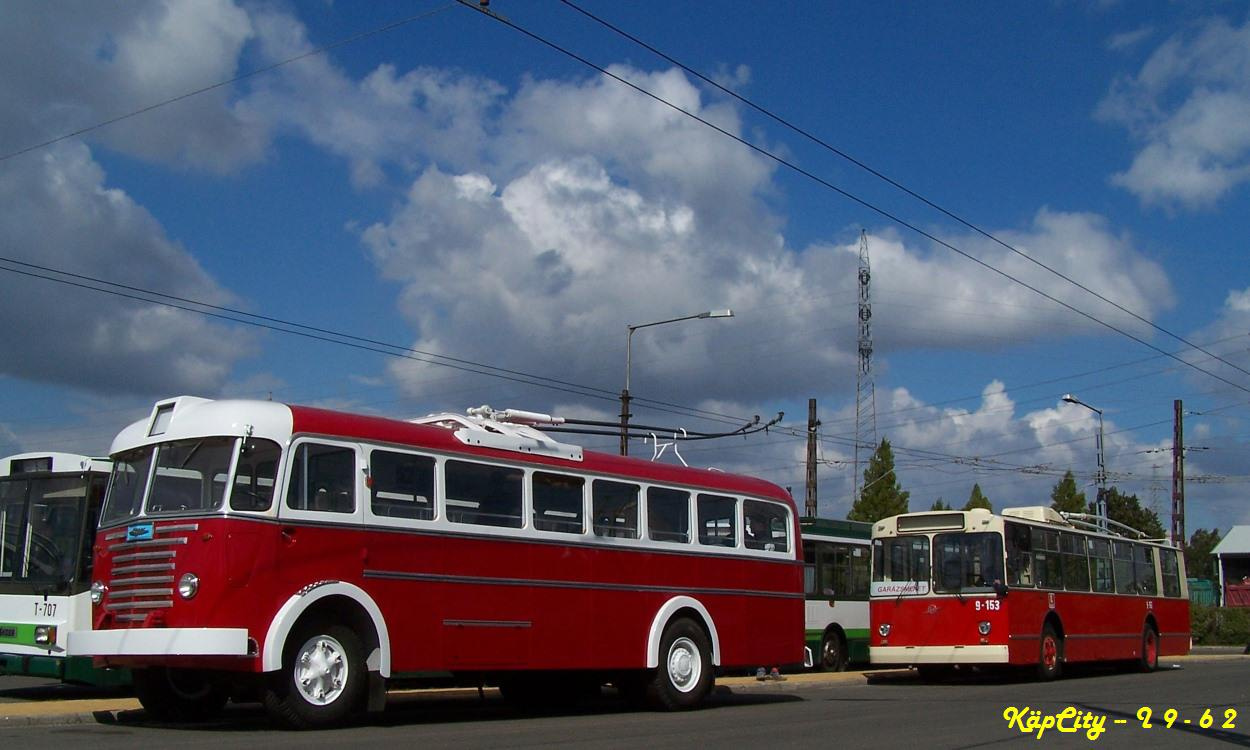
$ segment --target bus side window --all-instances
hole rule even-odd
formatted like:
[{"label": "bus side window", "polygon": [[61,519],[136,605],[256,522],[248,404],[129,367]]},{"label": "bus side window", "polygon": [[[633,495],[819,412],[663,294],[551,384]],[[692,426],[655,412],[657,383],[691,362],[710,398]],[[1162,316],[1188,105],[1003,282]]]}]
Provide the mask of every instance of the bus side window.
[{"label": "bus side window", "polygon": [[594,535],[600,537],[638,539],[638,505],[640,485],[596,479],[592,484]]},{"label": "bus side window", "polygon": [[371,502],[371,511],[376,516],[421,520],[430,520],[434,518],[435,460],[429,457],[374,449],[370,454]]},{"label": "bus side window", "polygon": [[355,508],[355,452],[352,448],[304,443],[297,448],[291,470],[286,505],[291,508],[336,513],[353,513]]},{"label": "bus side window", "polygon": [[1018,524],[1008,523],[1006,527],[1007,545],[1008,584],[1012,586],[1032,587],[1034,583],[1032,568],[1032,560],[1030,534],[1029,528]]},{"label": "bus side window", "polygon": [[659,487],[652,487],[647,490],[648,537],[652,540],[679,543],[686,543],[690,541],[689,492]]},{"label": "bus side window", "polygon": [[584,532],[583,516],[584,486],[585,480],[581,477],[543,472],[534,472],[531,478],[531,485],[533,505],[533,521],[535,530],[579,534]]}]

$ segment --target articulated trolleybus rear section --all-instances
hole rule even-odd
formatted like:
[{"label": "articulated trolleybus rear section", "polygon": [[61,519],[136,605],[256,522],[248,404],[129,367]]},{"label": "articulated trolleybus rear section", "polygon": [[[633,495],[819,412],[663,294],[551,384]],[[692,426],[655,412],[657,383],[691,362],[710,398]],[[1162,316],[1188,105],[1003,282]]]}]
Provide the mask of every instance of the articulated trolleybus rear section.
[{"label": "articulated trolleybus rear section", "polygon": [[92,561],[91,546],[110,466],[107,460],[72,454],[50,452],[21,454],[0,459],[0,675],[25,675],[103,686],[124,683],[125,671],[94,670],[90,658],[66,658],[69,633],[91,627],[91,604],[88,597]]},{"label": "articulated trolleybus rear section", "polygon": [[1170,544],[1142,539],[1142,534],[1114,522],[1082,515],[1062,515],[1048,507],[1005,508],[999,516],[985,510],[917,512],[887,518],[873,524],[870,661],[875,664],[913,665],[934,676],[957,666],[992,665],[1033,665],[1043,680],[1058,677],[1065,663],[1101,661],[1133,661],[1144,671],[1156,670],[1160,656],[1187,654],[1190,642],[1189,611],[1183,556]]},{"label": "articulated trolleybus rear section", "polygon": [[100,664],[132,667],[137,695],[149,713],[170,721],[211,716],[231,697],[261,699],[278,722],[300,728],[332,725],[363,711],[383,708],[386,683],[438,672],[462,684],[497,684],[506,696],[532,704],[577,698],[611,681],[628,697],[666,710],[694,707],[711,691],[715,670],[802,662],[802,646],[794,636],[803,625],[803,572],[797,513],[787,492],[770,483],[733,475],[589,452],[554,440],[531,425],[559,421],[541,414],[481,410],[402,421],[258,401],[214,401],[184,397],[156,403],[150,417],[125,429],[113,443],[114,468],[95,548],[94,631],[74,634],[70,652],[94,655]]}]

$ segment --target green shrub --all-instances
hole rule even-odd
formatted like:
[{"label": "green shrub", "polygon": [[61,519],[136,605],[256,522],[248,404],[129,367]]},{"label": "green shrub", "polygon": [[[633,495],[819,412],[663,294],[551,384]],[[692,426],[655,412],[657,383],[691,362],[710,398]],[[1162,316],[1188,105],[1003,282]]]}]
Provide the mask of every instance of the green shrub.
[{"label": "green shrub", "polygon": [[1250,609],[1244,608],[1204,606],[1191,604],[1191,631],[1194,645],[1250,645]]}]

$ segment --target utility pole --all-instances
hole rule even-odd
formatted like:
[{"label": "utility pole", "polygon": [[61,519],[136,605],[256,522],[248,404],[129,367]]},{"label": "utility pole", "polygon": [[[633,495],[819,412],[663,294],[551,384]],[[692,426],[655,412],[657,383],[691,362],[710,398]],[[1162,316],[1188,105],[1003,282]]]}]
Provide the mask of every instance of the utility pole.
[{"label": "utility pole", "polygon": [[822,423],[817,419],[816,398],[810,398],[808,402],[808,424],[807,447],[805,515],[809,517],[818,517],[817,482],[816,462],[817,456],[817,443],[818,429]]},{"label": "utility pole", "polygon": [[1172,515],[1171,532],[1173,543],[1183,549],[1186,542],[1185,532],[1184,487],[1184,455],[1183,432],[1183,417],[1182,400],[1176,398],[1174,405],[1173,475],[1172,480]]}]

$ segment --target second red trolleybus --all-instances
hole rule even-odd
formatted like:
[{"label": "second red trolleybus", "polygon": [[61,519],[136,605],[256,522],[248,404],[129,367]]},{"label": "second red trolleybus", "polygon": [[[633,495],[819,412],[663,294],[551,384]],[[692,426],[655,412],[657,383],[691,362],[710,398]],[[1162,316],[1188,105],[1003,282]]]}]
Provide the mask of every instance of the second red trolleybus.
[{"label": "second red trolleybus", "polygon": [[1145,671],[1155,670],[1160,656],[1187,654],[1190,642],[1190,619],[1183,556],[1170,544],[1139,539],[1141,535],[1112,522],[1079,520],[1042,506],[1004,509],[999,516],[985,510],[916,512],[887,518],[873,524],[873,547],[870,661],[875,664],[913,665],[934,675],[958,665],[1035,665],[1042,679],[1058,677],[1065,663],[1134,659]]},{"label": "second red trolleybus", "polygon": [[182,397],[156,403],[149,417],[123,430],[111,446],[114,467],[95,548],[94,631],[74,634],[70,651],[97,656],[97,663],[132,667],[137,697],[149,712],[164,719],[195,719],[219,710],[229,695],[261,697],[275,719],[295,727],[319,727],[383,705],[387,681],[434,672],[449,673],[464,684],[490,684],[530,701],[613,682],[628,696],[664,709],[691,708],[709,694],[715,670],[802,662],[803,572],[797,515],[788,493],[773,484],[740,476],[588,452],[515,421],[544,416],[484,411],[403,421],[259,401],[215,401]]}]

